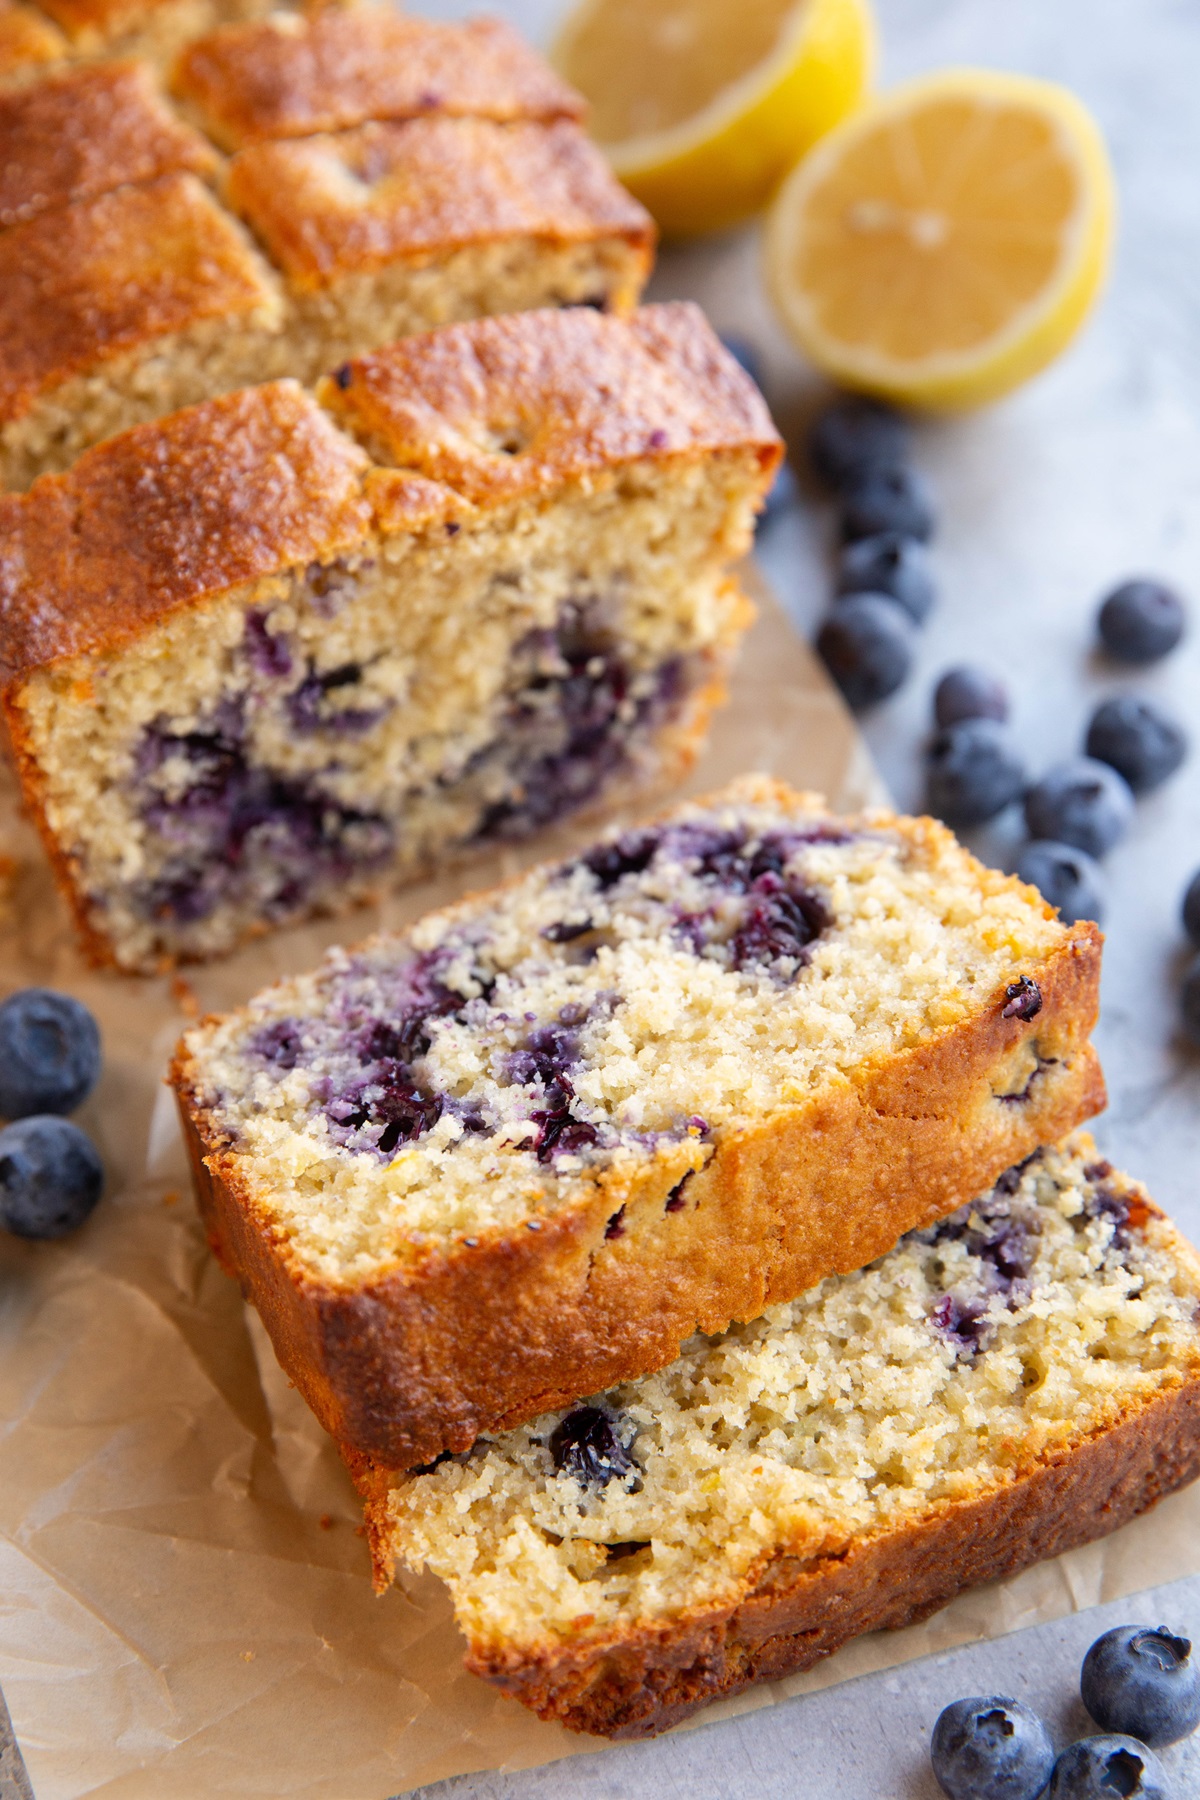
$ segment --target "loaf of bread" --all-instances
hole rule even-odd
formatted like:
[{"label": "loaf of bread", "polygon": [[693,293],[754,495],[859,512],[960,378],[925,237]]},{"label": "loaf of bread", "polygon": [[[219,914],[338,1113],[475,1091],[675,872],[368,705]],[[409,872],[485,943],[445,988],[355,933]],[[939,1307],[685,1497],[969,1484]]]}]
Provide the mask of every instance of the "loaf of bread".
[{"label": "loaf of bread", "polygon": [[887,1255],[715,1339],[695,1337],[668,1368],[506,1433],[410,1478],[373,1509],[377,1558],[430,1567],[450,1586],[472,1669],[550,1720],[609,1737],[650,1736],[725,1694],[805,1668],[859,1634],[921,1620],[959,1592],[1106,1534],[1200,1472],[1200,1260],[1136,1184],[1113,1172],[1084,1135],[1012,1167],[987,1194],[935,1227],[910,1234]]},{"label": "loaf of bread", "polygon": [[[220,138],[248,140],[225,168],[206,139],[170,113],[144,66],[113,62],[81,66],[0,97],[0,485],[20,489],[116,432],[255,381],[284,376],[313,381],[343,360],[440,323],[574,304],[622,314],[635,305],[653,260],[651,219],[620,187],[576,120],[582,102],[505,28],[485,22],[452,26],[410,21],[384,7],[280,17],[196,47],[189,112]],[[226,76],[231,83],[227,119],[218,108]]]},{"label": "loaf of bread", "polygon": [[750,608],[730,580],[781,449],[759,394],[690,304],[609,319],[587,309],[530,313],[449,328],[344,366],[326,391],[354,442],[297,383],[265,384],[119,435],[21,496],[0,496],[0,688],[28,804],[41,827],[93,957],[135,970],[216,954],[273,925],[346,906],[452,855],[525,832],[618,791],[667,785],[693,758]]},{"label": "loaf of bread", "polygon": [[833,1272],[855,1268],[964,1202],[1007,1167],[1103,1105],[1101,1077],[1087,1038],[1095,1017],[1100,938],[1094,926],[1063,927],[1033,889],[980,866],[939,824],[879,812],[838,820],[813,798],[758,777],[504,888],[431,915],[405,936],[381,937],[188,1032],[173,1068],[211,1242],[257,1306],[283,1365],[369,1489],[378,1474],[466,1450],[478,1434],[670,1362],[687,1336],[758,1316]]}]

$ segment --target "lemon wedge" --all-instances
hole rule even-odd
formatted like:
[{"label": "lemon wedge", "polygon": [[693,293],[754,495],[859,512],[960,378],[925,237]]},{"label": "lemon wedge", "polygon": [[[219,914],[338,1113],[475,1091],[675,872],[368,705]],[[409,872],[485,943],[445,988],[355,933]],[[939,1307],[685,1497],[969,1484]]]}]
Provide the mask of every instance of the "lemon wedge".
[{"label": "lemon wedge", "polygon": [[875,46],[867,0],[585,0],[566,21],[551,54],[558,69],[591,103],[590,129],[619,177],[653,214],[666,234],[681,236],[723,229],[761,209],[785,173],[816,141],[858,104],[869,82]]},{"label": "lemon wedge", "polygon": [[780,314],[800,347],[833,379],[910,405],[961,410],[989,402],[1028,379],[1060,353],[1082,324],[1102,285],[1110,253],[1115,210],[1112,177],[1103,139],[1090,114],[1070,92],[1049,82],[983,70],[948,70],[897,88],[836,128],[787,179],[772,208],[765,243],[767,278]]}]

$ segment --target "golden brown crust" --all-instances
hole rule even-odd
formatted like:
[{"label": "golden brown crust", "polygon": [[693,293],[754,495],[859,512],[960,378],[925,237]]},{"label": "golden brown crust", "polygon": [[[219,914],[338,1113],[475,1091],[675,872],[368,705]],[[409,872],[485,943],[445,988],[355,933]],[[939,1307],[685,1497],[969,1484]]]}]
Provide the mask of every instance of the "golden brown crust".
[{"label": "golden brown crust", "polygon": [[320,398],[378,459],[444,483],[479,506],[534,494],[548,483],[573,480],[641,458],[697,457],[750,446],[768,470],[776,465],[783,447],[758,390],[721,344],[699,308],[689,302],[646,306],[624,321],[585,308],[524,313],[451,326],[353,360],[319,388]]},{"label": "golden brown crust", "polygon": [[129,61],[79,67],[0,100],[0,227],[8,227],[41,212],[104,193],[129,182],[143,182],[173,171],[212,172],[217,158],[199,135],[177,121],[162,102],[147,67]]},{"label": "golden brown crust", "polygon": [[[687,1187],[685,1209],[667,1214],[664,1202],[681,1171],[672,1167],[598,1175],[587,1198],[542,1221],[414,1257],[403,1267],[347,1290],[316,1279],[289,1249],[197,1094],[198,1080],[185,1052],[173,1068],[209,1238],[256,1305],[285,1369],[353,1465],[365,1488],[394,1471],[425,1464],[446,1449],[464,1451],[480,1432],[509,1425],[670,1362],[693,1329],[715,1332],[793,1297],[831,1272],[853,1270],[890,1248],[903,1233],[945,1215],[991,1185],[999,1173],[1101,1109],[1105,1097],[1099,1066],[1087,1039],[1096,1018],[1101,938],[1096,926],[1080,924],[1045,962],[1015,971],[1036,978],[1044,1003],[1033,1022],[1004,1017],[1003,989],[969,1020],[918,1048],[879,1061],[813,1099],[724,1139]],[[609,1239],[605,1228],[623,1207],[623,1235]],[[1038,1073],[1025,1084],[1031,1042],[1037,1047]]]},{"label": "golden brown crust", "polygon": [[728,1694],[808,1668],[858,1635],[917,1623],[959,1594],[1106,1535],[1200,1474],[1200,1375],[1191,1370],[1179,1385],[1072,1449],[1049,1454],[981,1498],[940,1504],[917,1523],[855,1542],[847,1551],[806,1564],[782,1558],[752,1595],[732,1606],[629,1634],[624,1640],[528,1657],[473,1644],[466,1665],[540,1714],[576,1730],[620,1739],[652,1736]]},{"label": "golden brown crust", "polygon": [[176,609],[266,574],[335,556],[361,543],[372,520],[362,489],[367,460],[297,383],[282,381],[217,399],[124,433],[89,451],[64,475],[42,477],[25,496],[0,496],[0,676],[10,683],[24,671],[85,653],[117,648]]},{"label": "golden brown crust", "polygon": [[557,245],[619,238],[644,252],[648,271],[655,230],[649,216],[617,183],[600,153],[573,122],[499,124],[485,119],[436,117],[396,123],[371,123],[337,134],[253,145],[233,158],[227,175],[226,196],[297,291],[315,291],[343,277],[407,260],[419,262],[457,247],[523,237]]},{"label": "golden brown crust", "polygon": [[228,317],[232,329],[257,310],[274,308],[277,298],[266,273],[238,230],[193,175],[175,173],[139,186],[129,186],[23,222],[0,234],[0,422],[22,418],[43,394],[69,378],[206,320]]},{"label": "golden brown crust", "polygon": [[13,83],[64,58],[68,49],[65,39],[48,20],[44,19],[31,8],[10,0],[0,0],[0,85]]},{"label": "golden brown crust", "polygon": [[[654,461],[679,453],[749,452],[773,467],[781,448],[762,401],[693,306],[650,307],[628,320],[604,318],[587,309],[528,314],[444,328],[353,365],[350,392],[331,381],[321,389],[346,426],[378,436],[393,417],[412,433],[429,433],[428,468],[379,469],[295,382],[278,382],[210,401],[122,433],[89,450],[65,474],[41,477],[25,495],[0,495],[0,681],[77,655],[115,650],[177,608],[281,568],[340,554],[371,528],[397,533],[471,515],[476,499],[504,503],[521,492],[549,493],[564,481],[641,457]],[[512,457],[483,449],[488,433],[517,407],[531,435],[528,452]],[[459,445],[455,457],[441,454],[446,442]],[[433,476],[441,466],[454,482]]]},{"label": "golden brown crust", "polygon": [[477,18],[462,24],[446,24],[404,15],[387,6],[323,9],[307,17],[284,13],[253,24],[228,26],[191,45],[179,60],[173,82],[174,91],[193,106],[208,132],[225,147],[233,150],[253,142],[344,130],[372,120],[399,120],[433,115],[474,116],[500,121],[582,118],[586,104],[511,28],[498,19]]},{"label": "golden brown crust", "polygon": [[95,50],[140,27],[152,28],[159,17],[184,8],[175,0],[38,0],[40,4],[81,49]]}]

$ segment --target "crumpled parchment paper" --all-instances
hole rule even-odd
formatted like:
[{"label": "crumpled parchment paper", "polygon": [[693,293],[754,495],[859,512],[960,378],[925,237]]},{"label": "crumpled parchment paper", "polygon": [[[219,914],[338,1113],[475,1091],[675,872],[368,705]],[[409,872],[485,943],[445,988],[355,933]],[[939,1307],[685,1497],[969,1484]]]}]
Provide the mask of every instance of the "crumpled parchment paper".
[{"label": "crumpled parchment paper", "polygon": [[[433,1577],[409,1578],[380,1600],[373,1597],[355,1493],[328,1441],[279,1370],[263,1330],[209,1256],[189,1196],[182,1147],[162,1073],[188,1013],[238,1003],[270,979],[311,965],[326,944],[404,922],[466,887],[483,885],[536,854],[557,853],[593,834],[595,823],[391,898],[381,908],[279,935],[183,982],[94,975],[80,961],[38,848],[7,786],[0,789],[0,993],[35,981],[72,990],[97,1012],[105,1043],[104,1075],[80,1118],[101,1145],[109,1193],[85,1229],[61,1245],[24,1244],[0,1234],[0,1679],[39,1800],[196,1800],[197,1796],[379,1800],[456,1773],[532,1765],[604,1746],[547,1725],[464,1672],[448,1597]],[[995,1635],[1200,1569],[1200,1486],[1109,1540],[959,1601],[920,1627],[858,1641],[816,1670],[714,1707],[702,1723],[962,1642]],[[851,808],[882,794],[852,721],[768,595],[724,712],[690,787],[697,792],[751,769],[767,769]]]}]

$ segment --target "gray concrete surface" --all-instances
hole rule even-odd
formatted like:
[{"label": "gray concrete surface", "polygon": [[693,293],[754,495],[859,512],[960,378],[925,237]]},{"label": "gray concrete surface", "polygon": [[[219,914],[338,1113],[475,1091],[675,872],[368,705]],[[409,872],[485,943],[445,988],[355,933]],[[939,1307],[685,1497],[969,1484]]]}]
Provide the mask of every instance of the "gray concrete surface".
[{"label": "gray concrete surface", "polygon": [[[887,81],[947,63],[988,63],[1066,80],[1096,110],[1114,151],[1123,215],[1113,284],[1098,316],[1069,356],[1025,392],[979,417],[920,427],[916,457],[939,495],[941,604],[928,628],[916,677],[902,694],[863,721],[870,744],[898,802],[920,802],[920,750],[933,678],[948,663],[970,657],[1004,672],[1016,695],[1016,723],[1035,769],[1075,750],[1096,697],[1128,686],[1166,699],[1200,732],[1200,113],[1200,14],[1193,0],[878,0]],[[652,1744],[619,1747],[521,1774],[465,1778],[424,1791],[427,1800],[666,1800],[829,1800],[932,1800],[924,1745],[940,1706],[962,1693],[1005,1689],[1041,1706],[1064,1741],[1085,1728],[1074,1689],[1082,1650],[1101,1629],[1126,1617],[1164,1622],[1200,1634],[1200,1580],[1185,1580],[1145,1596]],[[1179,1043],[1173,989],[1184,949],[1176,917],[1184,879],[1200,862],[1200,753],[1166,790],[1141,805],[1133,837],[1109,859],[1111,894],[1100,1041],[1113,1101],[1097,1132],[1109,1154],[1141,1175],[1194,1236],[1200,1237],[1200,1056]],[[751,234],[664,255],[653,292],[702,299],[719,326],[753,337],[766,359],[768,394],[782,426],[794,439],[822,391],[775,330],[757,278],[757,246]],[[1143,570],[1171,576],[1193,594],[1195,627],[1187,647],[1163,668],[1130,681],[1091,653],[1095,599],[1118,578]],[[826,600],[829,517],[814,495],[762,538],[763,562],[801,629],[810,631]],[[559,8],[555,0],[488,0],[535,36],[544,36]],[[1200,1794],[1200,1745],[1168,1753],[1179,1798]],[[26,1799],[5,1741],[0,1712],[0,1800]],[[1005,825],[979,841],[983,852],[1002,862],[1017,834]],[[474,6],[415,0],[414,9],[452,17]]]}]

